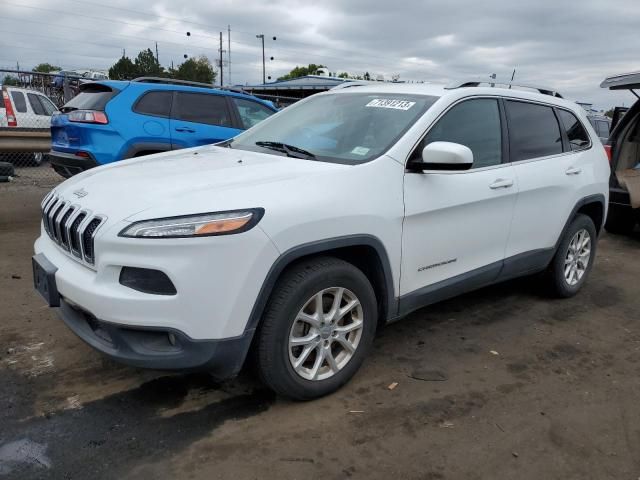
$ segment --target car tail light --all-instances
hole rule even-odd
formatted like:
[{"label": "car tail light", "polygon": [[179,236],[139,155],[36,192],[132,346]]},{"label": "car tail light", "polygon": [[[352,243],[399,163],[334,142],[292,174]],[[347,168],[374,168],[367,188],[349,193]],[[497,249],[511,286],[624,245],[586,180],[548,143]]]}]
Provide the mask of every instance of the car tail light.
[{"label": "car tail light", "polygon": [[612,152],[611,145],[604,145],[604,149],[608,159],[608,160],[611,165],[612,159]]},{"label": "car tail light", "polygon": [[100,124],[108,124],[108,119],[105,113],[100,111],[82,110],[76,110],[68,113],[68,120],[71,122],[85,123]]},{"label": "car tail light", "polygon": [[16,119],[10,99],[7,91],[3,91],[3,97],[6,114],[8,125],[8,127],[17,127],[17,123]]}]

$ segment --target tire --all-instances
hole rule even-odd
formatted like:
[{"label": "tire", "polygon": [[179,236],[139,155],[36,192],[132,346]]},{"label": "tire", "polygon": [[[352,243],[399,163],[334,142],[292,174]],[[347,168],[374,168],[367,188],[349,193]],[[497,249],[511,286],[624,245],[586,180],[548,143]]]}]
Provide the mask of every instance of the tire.
[{"label": "tire", "polygon": [[40,152],[36,152],[32,154],[30,154],[30,162],[32,166],[37,167],[41,165],[46,160],[46,156],[44,153]]},{"label": "tire", "polygon": [[614,234],[627,235],[632,233],[636,224],[636,219],[631,209],[610,208],[605,225],[605,229],[610,233]]},{"label": "tire", "polygon": [[6,178],[15,176],[15,170],[13,164],[8,162],[0,162],[0,176],[4,177]]},{"label": "tire", "polygon": [[[590,217],[583,214],[578,214],[571,223],[561,239],[559,246],[549,268],[548,276],[551,293],[558,297],[567,298],[574,296],[584,284],[592,268],[597,248],[597,233],[593,222]],[[588,235],[589,253],[585,262],[584,249],[580,244],[579,233]],[[578,256],[583,259],[575,259],[576,255],[571,255],[570,249],[574,250],[578,246]],[[575,270],[570,267],[575,264]]]},{"label": "tire", "polygon": [[[366,276],[353,265],[334,257],[318,257],[297,264],[285,271],[275,286],[264,313],[255,347],[258,373],[263,382],[277,393],[296,400],[309,400],[333,393],[353,377],[370,351],[377,324],[377,304],[374,291]],[[308,323],[318,313],[316,300],[320,291],[323,304],[323,319],[327,321],[320,330]],[[333,324],[329,323],[335,300],[338,296],[342,299],[340,305],[342,311],[351,305],[355,305]],[[303,339],[315,336],[315,340],[306,342],[303,346],[290,346],[291,338]],[[344,346],[346,341],[354,348],[353,354]],[[301,362],[297,371],[294,367],[294,362]],[[348,333],[340,333],[348,328],[354,328]],[[355,328],[360,320],[360,329]],[[320,363],[320,368],[315,368],[316,363]],[[321,324],[316,317],[314,323]],[[324,357],[328,352],[331,357]],[[300,320],[302,315],[306,320]]]}]

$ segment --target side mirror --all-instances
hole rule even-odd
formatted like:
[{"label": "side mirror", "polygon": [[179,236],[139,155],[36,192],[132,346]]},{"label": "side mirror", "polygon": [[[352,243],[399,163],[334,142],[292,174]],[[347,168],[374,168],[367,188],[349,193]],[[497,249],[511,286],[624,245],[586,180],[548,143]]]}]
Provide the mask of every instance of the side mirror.
[{"label": "side mirror", "polygon": [[422,161],[409,161],[408,168],[412,170],[421,172],[426,170],[439,171],[460,171],[470,169],[473,163],[473,152],[467,147],[457,143],[436,141],[429,144],[422,150]]}]

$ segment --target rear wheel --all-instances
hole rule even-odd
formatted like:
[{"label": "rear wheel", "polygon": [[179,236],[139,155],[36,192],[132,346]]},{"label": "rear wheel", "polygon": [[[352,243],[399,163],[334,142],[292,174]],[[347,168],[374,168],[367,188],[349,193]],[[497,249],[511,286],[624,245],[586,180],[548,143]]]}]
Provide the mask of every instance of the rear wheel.
[{"label": "rear wheel", "polygon": [[356,373],[370,349],[375,332],[377,320],[377,305],[374,291],[366,276],[352,265],[337,258],[321,257],[298,264],[285,273],[277,283],[264,315],[257,342],[257,353],[258,371],[263,381],[277,393],[299,400],[313,399],[330,393],[341,387]]},{"label": "rear wheel", "polygon": [[576,294],[585,282],[591,270],[596,253],[597,237],[595,226],[591,218],[580,213],[570,224],[562,239],[549,269],[550,285],[553,293],[558,296],[567,298]]},{"label": "rear wheel", "polygon": [[630,234],[633,230],[636,224],[636,219],[633,213],[633,210],[629,208],[623,209],[610,207],[605,226],[606,231],[613,234]]}]

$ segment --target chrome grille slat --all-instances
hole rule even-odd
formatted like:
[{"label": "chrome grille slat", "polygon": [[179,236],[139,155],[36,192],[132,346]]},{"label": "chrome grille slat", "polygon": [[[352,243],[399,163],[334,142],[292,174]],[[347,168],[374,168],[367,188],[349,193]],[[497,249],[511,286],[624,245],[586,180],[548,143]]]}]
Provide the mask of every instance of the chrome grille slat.
[{"label": "chrome grille slat", "polygon": [[61,239],[60,224],[62,217],[66,211],[68,203],[63,200],[61,204],[55,211],[53,215],[53,234],[54,238],[58,244],[61,244]]},{"label": "chrome grille slat", "polygon": [[95,249],[94,245],[97,232],[106,221],[106,217],[102,215],[93,215],[91,211],[85,209],[81,209],[79,205],[68,202],[58,195],[50,193],[43,200],[41,204],[41,212],[44,229],[48,236],[61,248],[71,254],[84,264],[91,266],[95,263]]}]

